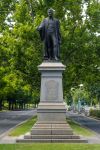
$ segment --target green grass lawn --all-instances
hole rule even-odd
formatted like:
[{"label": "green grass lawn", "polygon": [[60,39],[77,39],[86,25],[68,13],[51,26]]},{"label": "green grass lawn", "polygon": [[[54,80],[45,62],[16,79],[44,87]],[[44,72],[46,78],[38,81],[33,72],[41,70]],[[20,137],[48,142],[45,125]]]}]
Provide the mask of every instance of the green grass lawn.
[{"label": "green grass lawn", "polygon": [[35,117],[37,116],[33,117],[27,121],[22,124],[18,126],[10,132],[9,131],[9,136],[18,136],[26,133],[30,131],[32,127],[35,123],[37,121],[37,117]]},{"label": "green grass lawn", "polygon": [[9,144],[5,145],[0,145],[0,150],[100,150],[100,145],[92,144]]}]

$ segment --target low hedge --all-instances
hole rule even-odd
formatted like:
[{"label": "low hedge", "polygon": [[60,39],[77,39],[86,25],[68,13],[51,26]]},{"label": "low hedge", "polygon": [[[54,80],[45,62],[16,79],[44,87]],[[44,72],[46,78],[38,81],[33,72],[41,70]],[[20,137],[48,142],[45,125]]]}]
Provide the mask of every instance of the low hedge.
[{"label": "low hedge", "polygon": [[100,118],[100,110],[92,110],[91,108],[90,112],[90,116],[91,116],[95,117]]}]

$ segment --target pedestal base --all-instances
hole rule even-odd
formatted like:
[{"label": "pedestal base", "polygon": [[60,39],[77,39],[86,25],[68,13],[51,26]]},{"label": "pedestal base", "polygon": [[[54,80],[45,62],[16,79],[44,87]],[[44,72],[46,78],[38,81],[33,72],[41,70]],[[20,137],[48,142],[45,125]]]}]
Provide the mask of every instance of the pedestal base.
[{"label": "pedestal base", "polygon": [[25,135],[24,138],[20,139],[17,139],[17,143],[27,143],[25,142],[30,143],[60,143],[58,142],[63,143],[87,143],[87,140],[83,139],[80,139],[80,136],[74,135],[72,130],[68,124],[66,123],[57,122],[53,123],[47,122],[37,122],[33,127],[31,131],[31,133]]},{"label": "pedestal base", "polygon": [[66,118],[66,110],[64,104],[65,103],[40,103],[37,110],[38,118],[38,120],[36,124],[32,128],[30,133],[25,135],[22,139],[17,139],[17,142],[24,143],[37,143],[35,142],[40,143],[57,143],[61,142],[66,143],[87,143],[87,140],[83,139],[80,139],[80,136],[74,135],[72,130],[68,124],[67,125]]},{"label": "pedestal base", "polygon": [[38,121],[41,122],[41,121],[44,122],[46,122],[44,121],[52,123],[57,122],[66,122],[66,109],[64,104],[62,103],[40,103],[37,110],[38,116]]},{"label": "pedestal base", "polygon": [[39,69],[40,72],[41,70],[41,87],[40,102],[37,110],[38,120],[36,124],[33,127],[30,134],[29,135],[25,135],[23,139],[17,139],[17,142],[25,142],[23,143],[30,142],[57,142],[76,143],[86,143],[87,141],[82,139],[81,140],[79,136],[73,134],[73,132],[69,125],[66,122],[66,110],[65,106],[63,102],[63,97],[62,78],[62,73],[65,69],[65,66],[60,62],[44,62],[38,67]]}]

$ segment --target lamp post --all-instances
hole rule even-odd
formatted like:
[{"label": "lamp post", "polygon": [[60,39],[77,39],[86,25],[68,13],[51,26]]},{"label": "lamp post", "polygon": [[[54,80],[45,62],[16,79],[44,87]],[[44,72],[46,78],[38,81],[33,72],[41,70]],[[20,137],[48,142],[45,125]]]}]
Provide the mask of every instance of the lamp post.
[{"label": "lamp post", "polygon": [[75,88],[72,87],[71,89],[72,97],[72,107],[73,113],[75,110],[75,103],[73,97],[73,93],[75,89]]},{"label": "lamp post", "polygon": [[[81,97],[79,92],[78,105],[78,113],[80,113],[81,107]],[[82,90],[83,84],[80,84],[79,87],[80,91]]]}]

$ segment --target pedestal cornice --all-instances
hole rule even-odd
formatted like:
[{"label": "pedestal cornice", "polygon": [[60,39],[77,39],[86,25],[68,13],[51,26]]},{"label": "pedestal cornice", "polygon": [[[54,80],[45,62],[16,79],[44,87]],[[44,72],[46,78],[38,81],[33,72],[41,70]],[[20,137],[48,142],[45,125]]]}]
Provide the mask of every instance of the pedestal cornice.
[{"label": "pedestal cornice", "polygon": [[54,71],[52,70],[56,71],[58,70],[59,71],[64,71],[66,67],[65,65],[64,65],[60,62],[43,62],[42,64],[38,66],[38,70],[40,71],[47,70],[49,71],[50,70]]}]

